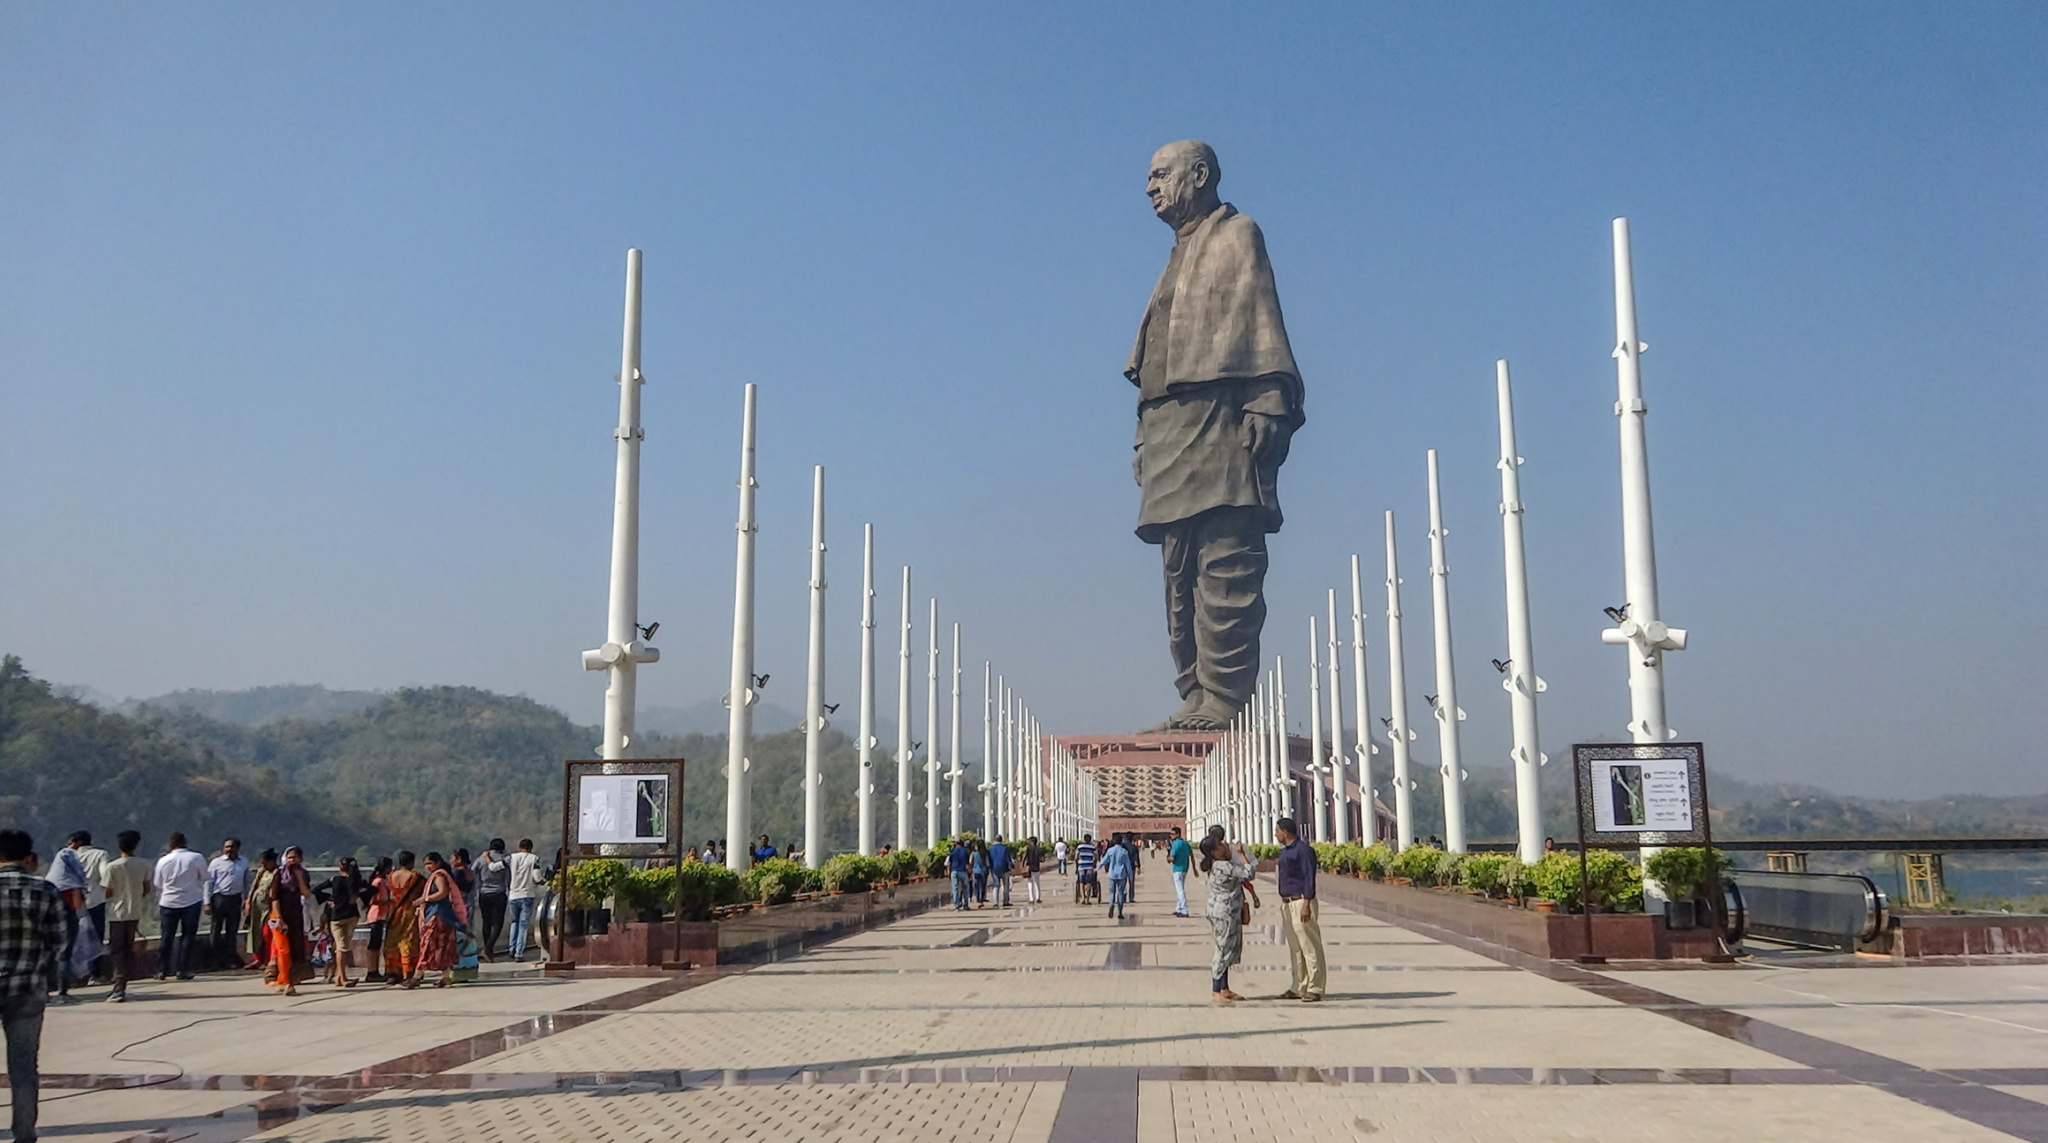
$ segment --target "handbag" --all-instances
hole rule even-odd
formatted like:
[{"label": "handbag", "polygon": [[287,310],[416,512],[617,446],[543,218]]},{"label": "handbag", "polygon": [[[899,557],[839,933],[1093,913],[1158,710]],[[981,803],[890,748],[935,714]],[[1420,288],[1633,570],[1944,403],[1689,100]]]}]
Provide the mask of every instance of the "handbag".
[{"label": "handbag", "polygon": [[1252,921],[1253,908],[1249,900],[1242,900],[1241,904],[1240,919],[1241,925],[1249,925]]}]

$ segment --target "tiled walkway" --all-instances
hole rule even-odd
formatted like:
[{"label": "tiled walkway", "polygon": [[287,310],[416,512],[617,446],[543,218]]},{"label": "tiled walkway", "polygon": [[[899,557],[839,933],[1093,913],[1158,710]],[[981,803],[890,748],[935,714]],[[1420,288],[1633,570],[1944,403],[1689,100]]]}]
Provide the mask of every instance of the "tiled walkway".
[{"label": "tiled walkway", "polygon": [[1920,1140],[2048,1139],[2048,966],[1741,968],[1600,973],[1528,961],[1325,907],[1331,998],[1317,1006],[1267,999],[1286,989],[1285,947],[1272,925],[1255,926],[1232,984],[1253,1000],[1223,1009],[1209,1004],[1207,924],[1170,917],[1155,875],[1125,924],[1070,904],[1051,877],[1044,908],[927,913],[749,972],[571,980],[502,977],[445,992],[314,988],[289,1002],[244,979],[139,988],[134,1003],[53,1009],[46,1034],[45,1139],[70,1141],[275,1139],[327,1143],[606,1140],[991,1140],[1120,1143],[1310,1137],[1322,1140],[1766,1140],[1873,1135]]}]

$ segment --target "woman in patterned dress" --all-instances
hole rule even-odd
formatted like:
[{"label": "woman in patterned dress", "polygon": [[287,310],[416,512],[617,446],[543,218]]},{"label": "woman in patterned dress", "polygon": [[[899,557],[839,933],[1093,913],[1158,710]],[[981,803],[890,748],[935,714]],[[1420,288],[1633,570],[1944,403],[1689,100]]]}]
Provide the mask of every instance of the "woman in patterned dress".
[{"label": "woman in patterned dress", "polygon": [[466,928],[466,911],[460,891],[448,864],[437,851],[426,854],[426,883],[419,908],[420,952],[416,968],[403,987],[416,989],[428,972],[441,974],[434,987],[444,987],[452,982],[452,972],[458,957],[458,934]]},{"label": "woman in patterned dress", "polygon": [[1257,891],[1252,885],[1256,868],[1240,844],[1233,846],[1216,832],[1202,840],[1200,870],[1209,877],[1209,889],[1205,913],[1211,925],[1215,943],[1212,965],[1212,1002],[1227,1004],[1244,998],[1229,988],[1228,970],[1242,959],[1243,929],[1247,892],[1253,903],[1257,903]]}]

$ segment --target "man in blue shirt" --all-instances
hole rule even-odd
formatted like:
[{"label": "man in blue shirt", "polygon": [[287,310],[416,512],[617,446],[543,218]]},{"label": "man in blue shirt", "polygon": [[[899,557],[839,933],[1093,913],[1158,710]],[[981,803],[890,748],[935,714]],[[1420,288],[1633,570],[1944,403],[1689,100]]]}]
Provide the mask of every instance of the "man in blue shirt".
[{"label": "man in blue shirt", "polygon": [[1127,901],[1133,869],[1129,849],[1119,842],[1113,841],[1102,849],[1099,859],[1099,866],[1102,876],[1108,880],[1109,895],[1108,917],[1122,918],[1124,905]]},{"label": "man in blue shirt", "polygon": [[1279,998],[1321,1002],[1325,993],[1327,973],[1316,910],[1316,856],[1310,845],[1299,837],[1296,823],[1290,818],[1281,818],[1276,824],[1276,833],[1283,847],[1277,861],[1277,887],[1283,906],[1282,915],[1289,948],[1292,987]]},{"label": "man in blue shirt", "polygon": [[1192,849],[1185,840],[1180,827],[1173,827],[1171,840],[1167,849],[1176,895],[1175,916],[1183,918],[1189,916],[1186,892],[1186,879],[1190,868]]},{"label": "man in blue shirt", "polygon": [[969,866],[969,852],[965,841],[957,837],[953,841],[948,857],[948,869],[950,874],[953,906],[956,910],[968,910]]},{"label": "man in blue shirt", "polygon": [[999,891],[1000,903],[1001,907],[1009,907],[1012,881],[1011,874],[1013,863],[1011,852],[998,834],[989,849],[990,869]]}]

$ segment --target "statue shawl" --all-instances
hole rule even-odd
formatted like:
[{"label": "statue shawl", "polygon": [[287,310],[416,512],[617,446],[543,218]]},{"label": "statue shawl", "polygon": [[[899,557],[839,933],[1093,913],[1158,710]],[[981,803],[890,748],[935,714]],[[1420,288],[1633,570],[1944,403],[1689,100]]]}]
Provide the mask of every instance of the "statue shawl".
[{"label": "statue shawl", "polygon": [[1164,271],[1155,287],[1154,304],[1163,292],[1171,292],[1170,322],[1165,343],[1167,359],[1155,393],[1140,380],[1149,324],[1156,307],[1149,302],[1124,374],[1140,390],[1140,404],[1162,397],[1177,387],[1216,381],[1284,377],[1289,427],[1302,424],[1302,385],[1284,325],[1273,275],[1260,228],[1227,202],[1209,215],[1187,239],[1178,272],[1170,279]]}]

